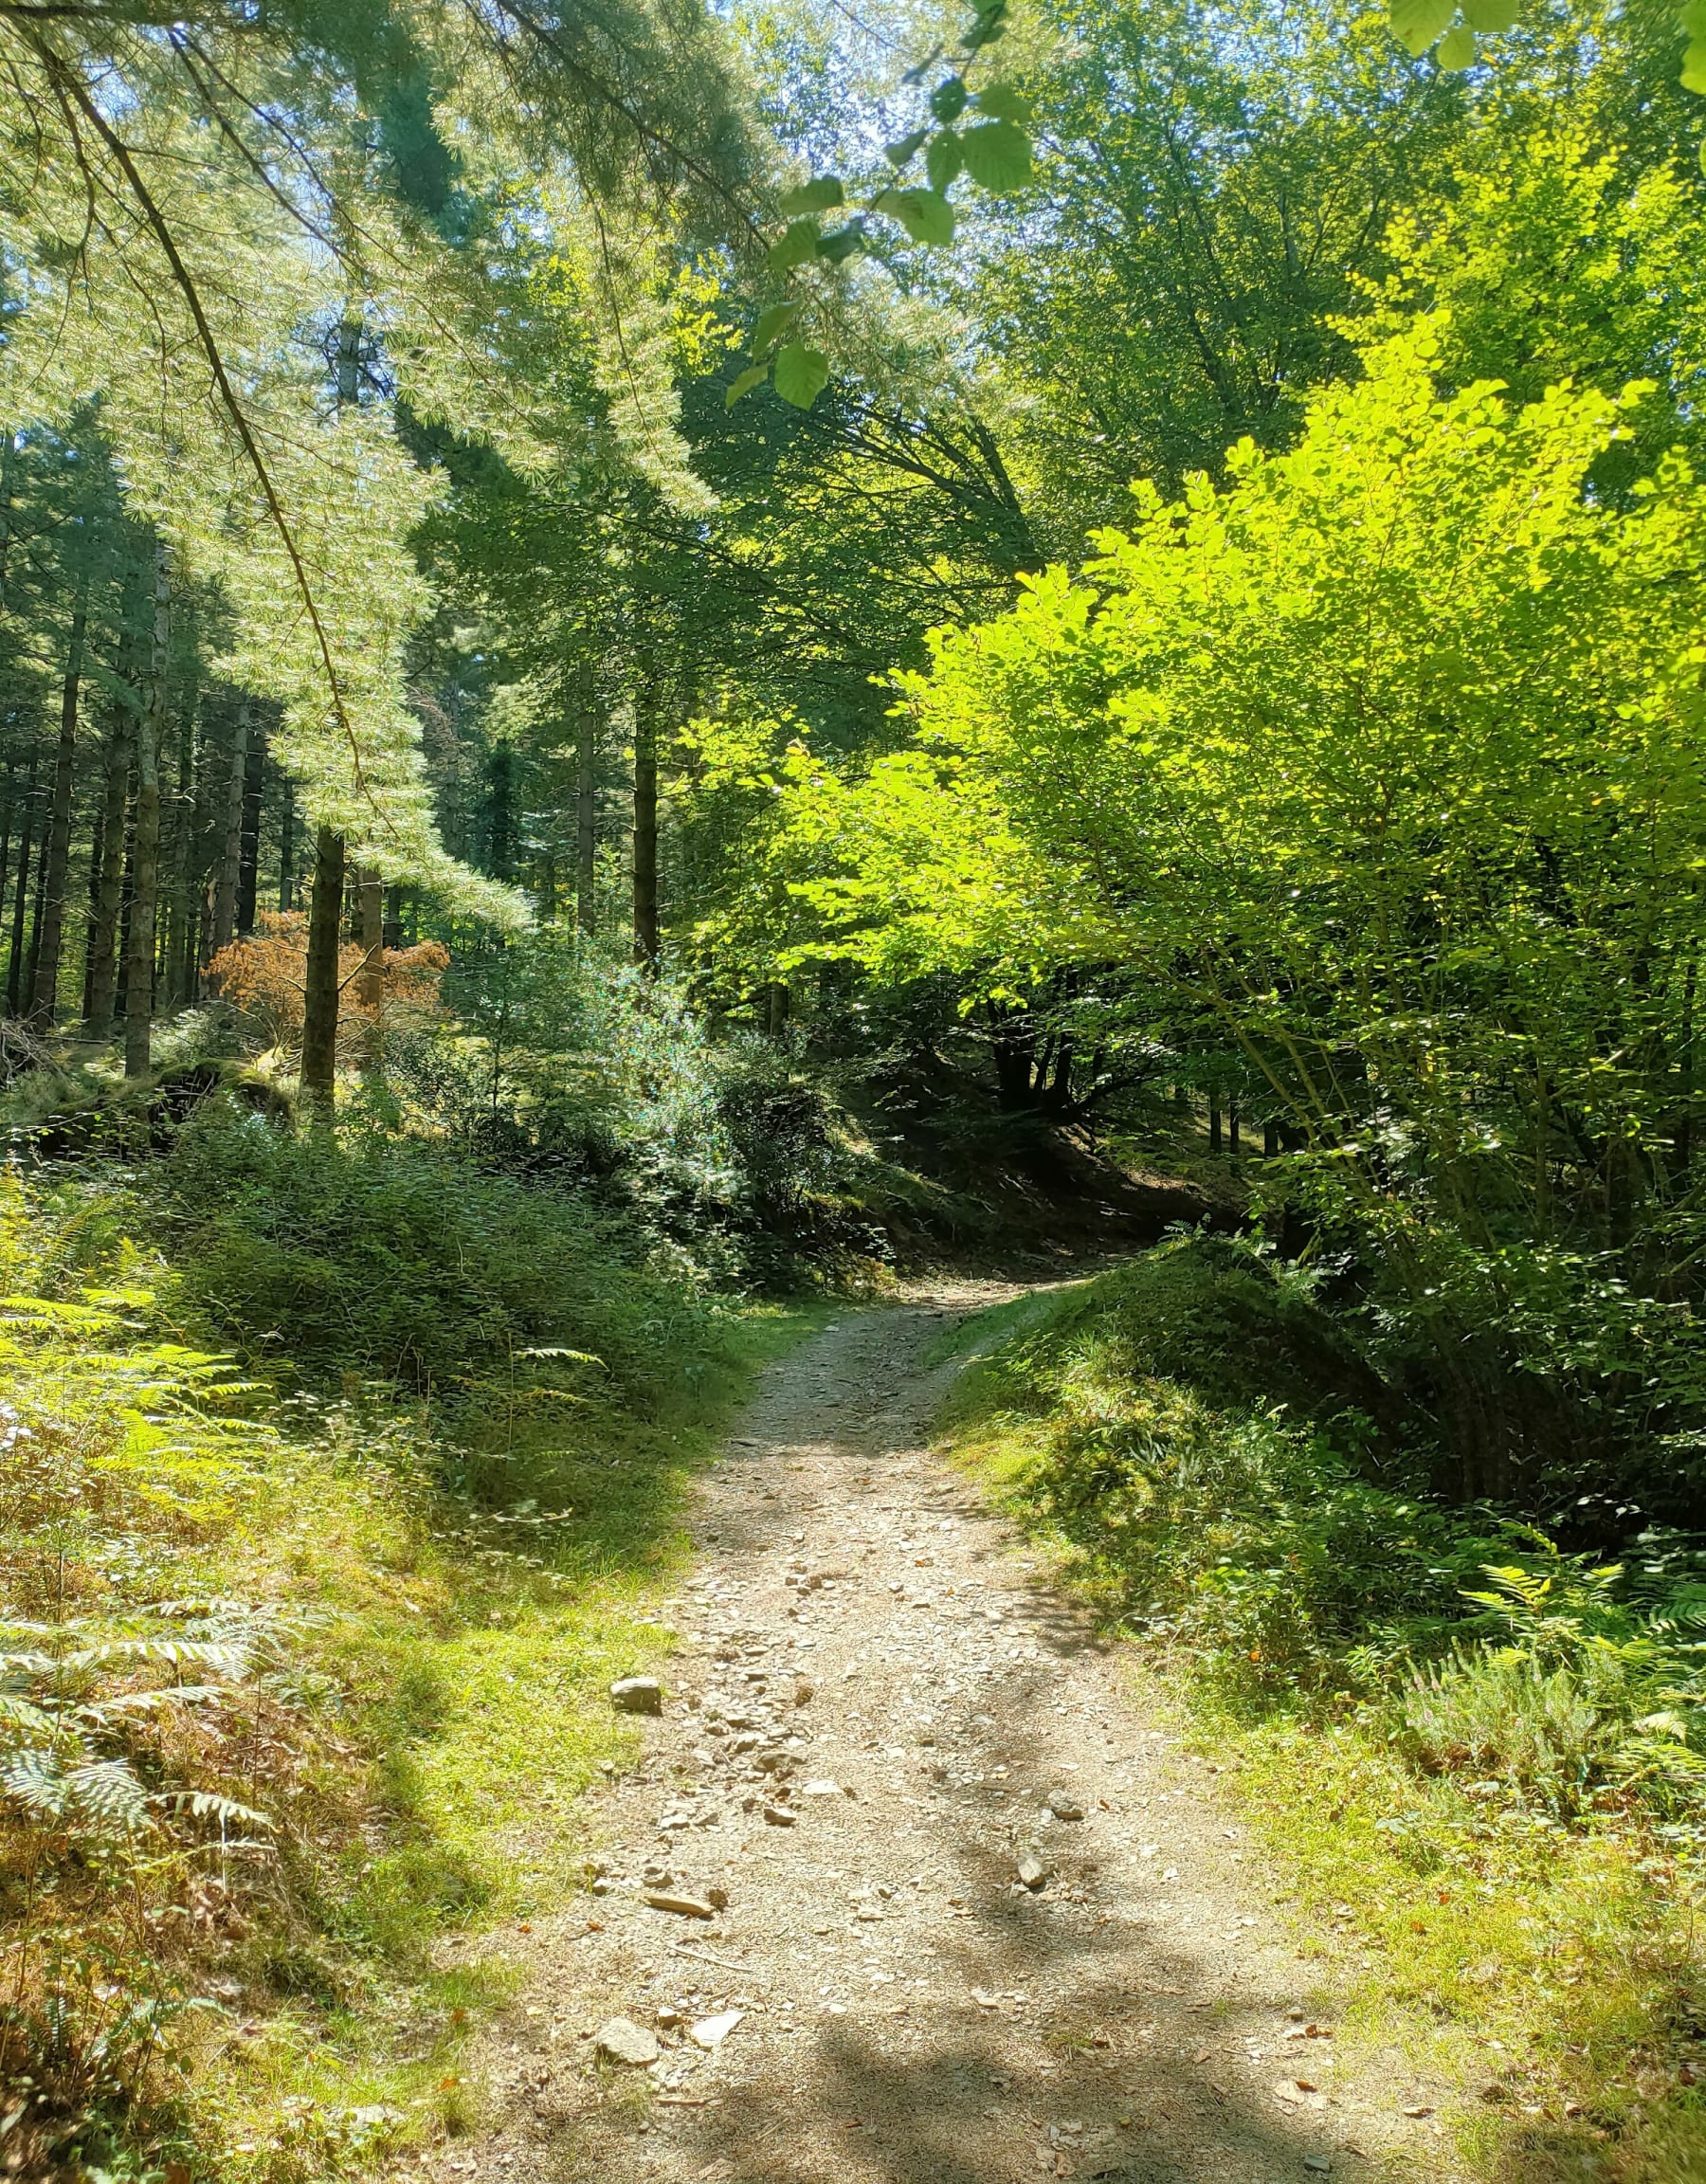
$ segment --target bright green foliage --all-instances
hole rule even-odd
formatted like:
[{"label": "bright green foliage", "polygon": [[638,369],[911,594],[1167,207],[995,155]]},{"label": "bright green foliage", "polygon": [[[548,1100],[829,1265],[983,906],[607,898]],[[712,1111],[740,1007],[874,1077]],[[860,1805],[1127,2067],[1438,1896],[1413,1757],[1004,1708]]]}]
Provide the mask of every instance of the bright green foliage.
[{"label": "bright green foliage", "polygon": [[790,343],[778,353],[773,369],[773,378],[777,392],[797,409],[808,409],[828,382],[829,370],[827,359],[821,351],[802,343]]},{"label": "bright green foliage", "polygon": [[[1033,163],[1026,100],[1010,82],[995,79],[978,88],[983,53],[1007,34],[1007,0],[977,0],[952,56],[939,44],[903,78],[899,88],[918,112],[917,94],[934,76],[935,80],[921,100],[925,122],[885,147],[887,168],[902,175],[924,151],[927,187],[894,187],[881,175],[862,192],[862,208],[832,234],[820,233],[817,214],[861,198],[861,191],[836,175],[820,174],[781,193],[775,209],[789,224],[764,255],[770,276],[785,279],[808,267],[838,268],[881,245],[866,231],[869,217],[895,222],[913,245],[942,248],[953,241],[957,217],[945,193],[963,171],[976,186],[995,194],[1017,191],[1030,180]],[[828,271],[810,277],[793,300],[812,312],[827,343],[844,301],[839,284]],[[828,378],[814,383],[790,373],[791,393],[777,374],[777,391],[796,407],[809,408]],[[763,355],[764,336],[755,329],[751,347],[755,363]],[[977,124],[960,132],[954,125],[978,108]],[[771,314],[760,313],[759,329]]]},{"label": "bright green foliage", "polygon": [[1376,308],[1353,327],[1364,343],[1373,332],[1398,333],[1418,307],[1441,312],[1437,372],[1448,386],[1497,377],[1520,400],[1534,400],[1566,378],[1614,394],[1638,377],[1653,382],[1653,398],[1628,412],[1631,437],[1602,460],[1595,482],[1618,481],[1623,490],[1679,438],[1693,439],[1706,363],[1706,189],[1669,159],[1642,163],[1583,125],[1526,132],[1513,143],[1491,132],[1475,139],[1457,167],[1449,196],[1398,215],[1388,233],[1391,274],[1371,286]]},{"label": "bright green foliage", "polygon": [[1395,205],[1427,213],[1465,130],[1464,100],[1456,86],[1424,86],[1377,22],[1339,7],[1282,17],[1259,1],[1221,0],[1210,10],[1115,0],[1055,0],[1062,49],[1038,80],[1038,126],[1052,147],[1041,203],[984,251],[974,291],[1006,375],[1027,399],[1014,419],[1012,455],[1052,555],[1076,557],[1092,524],[1120,520],[1130,480],[1146,477],[1174,494],[1193,468],[1220,475],[1226,448],[1246,435],[1265,448],[1289,445],[1313,389],[1354,366],[1334,317],[1356,305],[1357,282],[1385,273],[1384,234]]},{"label": "bright green foliage", "polygon": [[1700,764],[1698,486],[1679,457],[1621,509],[1594,501],[1583,485],[1624,428],[1617,399],[1561,388],[1520,409],[1485,385],[1436,394],[1437,330],[1426,320],[1369,354],[1365,380],[1318,397],[1295,453],[1235,449],[1225,493],[1199,480],[1177,506],[1145,489],[1133,533],[1105,533],[1084,581],[1047,572],[1006,620],[936,637],[935,672],[901,679],[916,742],[851,786],[799,758],[787,813],[803,877],[831,943],[893,977],[936,964],[981,968],[988,988],[1026,990],[1047,963],[1124,965],[1156,1024],[1235,1046],[1300,1146],[1316,1206],[1365,1240],[1455,1375],[1478,1385],[1490,1327],[1537,1370],[1626,1369],[1658,1343],[1671,1360],[1645,1401],[1697,1401],[1685,1358],[1662,1335],[1681,1307],[1640,1301],[1694,1251],[1686,1205],[1699,1113],[1689,1058],[1706,821]]}]

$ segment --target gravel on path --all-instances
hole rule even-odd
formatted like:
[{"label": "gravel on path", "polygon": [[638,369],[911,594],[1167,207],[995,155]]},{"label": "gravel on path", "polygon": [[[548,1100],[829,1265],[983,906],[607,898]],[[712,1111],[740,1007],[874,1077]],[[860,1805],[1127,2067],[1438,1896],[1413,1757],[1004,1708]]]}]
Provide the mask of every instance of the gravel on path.
[{"label": "gravel on path", "polygon": [[516,1942],[525,1973],[513,2009],[472,2063],[491,2090],[484,2134],[416,2156],[392,2175],[506,2184],[1005,2184],[1071,2176],[1161,2184],[1270,2184],[1316,2175],[1450,2177],[1433,2096],[1395,2053],[1338,2060],[1330,2008],[1214,1771],[1145,1710],[1113,1648],[1033,1563],[1021,1538],[924,1446],[952,1368],[924,1369],[923,1354],[949,1323],[1017,1291],[963,1282],[845,1314],[771,1370],[693,1515],[698,1559],[670,1610],[681,1636],[642,1765],[597,1796],[608,1844],[593,1893]]}]

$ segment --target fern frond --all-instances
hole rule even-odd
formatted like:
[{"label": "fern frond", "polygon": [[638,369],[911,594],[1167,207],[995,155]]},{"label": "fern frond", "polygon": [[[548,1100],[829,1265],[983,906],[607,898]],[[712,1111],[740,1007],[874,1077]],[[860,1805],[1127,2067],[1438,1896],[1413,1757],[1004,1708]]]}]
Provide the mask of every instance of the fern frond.
[{"label": "fern frond", "polygon": [[195,1818],[213,1818],[223,1823],[241,1824],[271,1831],[275,1824],[269,1814],[211,1791],[198,1790],[171,1793],[156,1798],[155,1802],[180,1814],[187,1813]]}]

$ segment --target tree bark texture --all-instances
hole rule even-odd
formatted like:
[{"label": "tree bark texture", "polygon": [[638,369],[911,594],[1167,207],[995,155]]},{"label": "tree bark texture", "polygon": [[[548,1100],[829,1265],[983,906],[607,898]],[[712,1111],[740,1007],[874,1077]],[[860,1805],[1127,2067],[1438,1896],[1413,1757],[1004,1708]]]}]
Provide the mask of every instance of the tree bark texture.
[{"label": "tree bark texture", "polygon": [[323,826],[318,831],[310,907],[303,1028],[299,1086],[303,1101],[317,1120],[329,1123],[334,1116],[339,992],[339,958],[344,884],[344,841],[341,835]]},{"label": "tree bark texture", "polygon": [[384,886],[379,873],[370,867],[359,871],[357,886],[358,937],[364,957],[356,980],[358,1000],[372,1017],[365,1037],[365,1063],[370,1074],[382,1071],[384,1042],[383,1007],[385,992],[384,942]]},{"label": "tree bark texture", "polygon": [[62,691],[60,727],[51,796],[43,894],[43,919],[32,980],[30,1020],[44,1029],[55,1022],[65,919],[80,694],[86,625],[86,609],[81,597],[73,614]]},{"label": "tree bark texture", "polygon": [[228,945],[235,936],[242,857],[243,818],[252,712],[250,701],[245,696],[238,702],[233,722],[219,839],[219,861],[216,871],[209,951],[214,956]]},{"label": "tree bark texture", "polygon": [[165,715],[168,656],[171,633],[170,572],[165,545],[157,544],[154,551],[152,638],[136,728],[136,786],[132,889],[127,952],[124,1068],[127,1079],[144,1075],[150,1066],[154,979],[160,828],[159,750]]},{"label": "tree bark texture", "polygon": [[22,805],[6,989],[6,1015],[16,1018],[23,1009],[25,951],[35,841],[38,761],[36,749],[32,742],[29,769]]},{"label": "tree bark texture", "polygon": [[134,739],[134,719],[127,707],[116,701],[110,715],[107,742],[105,792],[101,822],[95,917],[90,936],[87,1024],[92,1038],[110,1037],[114,1020],[126,837],[126,814]]}]

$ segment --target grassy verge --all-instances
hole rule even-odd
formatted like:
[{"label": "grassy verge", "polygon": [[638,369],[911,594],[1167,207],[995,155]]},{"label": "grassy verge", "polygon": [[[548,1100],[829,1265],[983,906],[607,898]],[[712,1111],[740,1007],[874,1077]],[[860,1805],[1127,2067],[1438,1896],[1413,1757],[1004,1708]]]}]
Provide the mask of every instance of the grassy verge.
[{"label": "grassy verge", "polygon": [[681,1499],[757,1366],[811,1322],[810,1313],[724,1309],[572,1201],[533,1197],[420,1155],[305,1147],[243,1128],[175,1154],[159,1174],[7,1193],[0,1210],[0,2161],[27,2174],[269,2183],[361,2173],[385,2152],[460,2126],[479,2099],[457,2060],[467,2031],[506,1989],[499,1937],[580,1885],[589,1841],[580,1793],[632,1742],[605,1688],[666,1650],[661,1601],[682,1553]]},{"label": "grassy verge", "polygon": [[1469,2173],[1501,2184],[1602,2177],[1623,2184],[1673,2184],[1706,2175],[1706,1972],[1697,1922],[1702,1803],[1694,1646],[1698,1587],[1683,1558],[1655,1541],[1647,1564],[1610,1575],[1557,1555],[1536,1534],[1430,1503],[1411,1489],[1402,1450],[1372,1430],[1354,1362],[1303,1289],[1225,1246],[1167,1247],[1102,1280],[1004,1308],[950,1338],[970,1355],[944,1425],[951,1450],[1031,1533],[1133,1647],[1134,1671],[1187,1718],[1189,1734],[1234,1774],[1243,1801],[1290,1883],[1300,1945],[1346,1998],[1345,2037],[1410,2055],[1460,2089],[1448,2123]]}]

